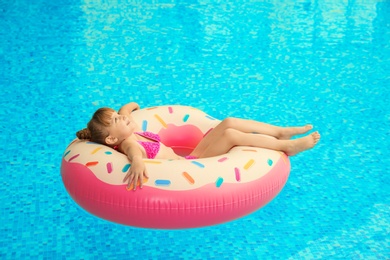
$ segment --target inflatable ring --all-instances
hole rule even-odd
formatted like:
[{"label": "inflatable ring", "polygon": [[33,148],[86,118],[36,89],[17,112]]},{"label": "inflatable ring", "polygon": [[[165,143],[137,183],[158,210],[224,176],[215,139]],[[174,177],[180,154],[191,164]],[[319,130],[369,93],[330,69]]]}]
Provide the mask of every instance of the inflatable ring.
[{"label": "inflatable ring", "polygon": [[[239,146],[222,155],[209,158],[190,160],[178,160],[144,159],[149,176],[141,189],[131,190],[122,181],[130,166],[127,156],[109,147],[91,142],[76,139],[67,148],[62,159],[61,172],[64,186],[74,201],[87,211],[99,217],[116,223],[138,227],[164,229],[194,228],[222,223],[242,217],[260,208],[272,200],[281,190],[287,181],[290,170],[290,163],[287,155],[281,152],[259,148]],[[134,119],[144,130],[159,134],[163,143],[182,155],[190,153],[205,134],[220,122],[194,107],[176,106],[163,106],[138,110],[132,113]]]}]

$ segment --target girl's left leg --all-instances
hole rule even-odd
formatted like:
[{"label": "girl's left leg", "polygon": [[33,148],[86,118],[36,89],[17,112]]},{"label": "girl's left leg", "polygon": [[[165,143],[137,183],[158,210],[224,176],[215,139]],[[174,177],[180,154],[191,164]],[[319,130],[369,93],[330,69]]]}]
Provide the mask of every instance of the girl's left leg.
[{"label": "girl's left leg", "polygon": [[320,140],[320,136],[317,131],[304,137],[293,140],[280,140],[261,135],[248,133],[244,133],[235,129],[225,129],[225,131],[212,141],[203,144],[202,146],[198,145],[191,154],[192,155],[201,158],[216,156],[226,153],[235,146],[249,146],[269,149],[286,152],[285,153],[291,156],[308,149],[312,148]]},{"label": "girl's left leg", "polygon": [[207,134],[201,141],[195,149],[192,154],[195,153],[194,155],[199,153],[199,151],[204,151],[209,145],[214,143],[226,130],[231,129],[236,130],[243,133],[257,133],[267,135],[283,140],[289,140],[293,136],[298,134],[302,134],[312,129],[312,125],[308,125],[301,127],[280,127],[260,122],[255,121],[236,118],[226,118]]},{"label": "girl's left leg", "polygon": [[222,129],[226,129],[231,128],[246,133],[257,133],[272,136],[278,139],[287,140],[291,139],[292,136],[305,133],[312,129],[312,125],[307,125],[299,127],[281,127],[253,120],[249,120],[237,118],[225,118],[220,124]]}]

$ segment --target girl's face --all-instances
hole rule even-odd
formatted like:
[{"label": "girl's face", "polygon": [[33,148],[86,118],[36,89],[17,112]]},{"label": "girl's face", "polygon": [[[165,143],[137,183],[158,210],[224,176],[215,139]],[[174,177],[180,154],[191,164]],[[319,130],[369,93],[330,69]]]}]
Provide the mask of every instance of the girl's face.
[{"label": "girl's face", "polygon": [[132,135],[135,129],[135,123],[133,122],[127,117],[123,115],[119,115],[117,112],[113,112],[111,118],[111,122],[107,129],[109,134],[109,135],[106,139],[107,144],[115,145],[121,143],[123,140]]}]

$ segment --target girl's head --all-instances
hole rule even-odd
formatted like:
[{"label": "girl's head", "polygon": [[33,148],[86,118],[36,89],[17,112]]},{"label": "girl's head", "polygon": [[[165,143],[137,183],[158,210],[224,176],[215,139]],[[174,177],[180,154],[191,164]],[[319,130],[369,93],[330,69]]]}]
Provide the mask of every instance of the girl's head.
[{"label": "girl's head", "polygon": [[115,110],[108,108],[100,108],[93,114],[92,118],[87,125],[87,128],[84,129],[77,132],[76,135],[79,139],[88,139],[94,142],[102,144],[107,144],[106,139],[109,135],[109,128],[111,124],[113,112],[115,114]]},{"label": "girl's head", "polygon": [[79,139],[88,139],[94,142],[111,146],[114,146],[119,144],[128,137],[132,134],[135,129],[135,124],[128,117],[124,115],[120,115],[114,110],[110,108],[99,108],[94,114],[92,118],[89,122],[86,129],[77,132],[76,134]]}]

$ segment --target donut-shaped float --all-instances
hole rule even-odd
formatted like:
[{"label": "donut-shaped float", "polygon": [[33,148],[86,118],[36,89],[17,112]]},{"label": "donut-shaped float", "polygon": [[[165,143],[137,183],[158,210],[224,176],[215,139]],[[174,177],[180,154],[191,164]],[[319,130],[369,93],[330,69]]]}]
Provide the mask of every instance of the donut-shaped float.
[{"label": "donut-shaped float", "polygon": [[[87,211],[101,218],[121,224],[146,228],[169,229],[192,228],[213,225],[233,220],[246,215],[260,208],[272,200],[281,190],[287,181],[290,170],[290,163],[287,155],[281,152],[259,148],[239,146],[235,147],[225,154],[213,157],[193,160],[178,160],[144,159],[149,177],[144,184],[142,189],[128,189],[122,181],[131,166],[126,155],[101,144],[76,139],[67,147],[62,160],[61,171],[64,186],[74,201]],[[134,119],[144,130],[160,134],[162,143],[173,148],[178,154],[185,155],[190,153],[205,134],[217,125],[220,121],[195,108],[172,105],[137,110],[132,113]]]}]

